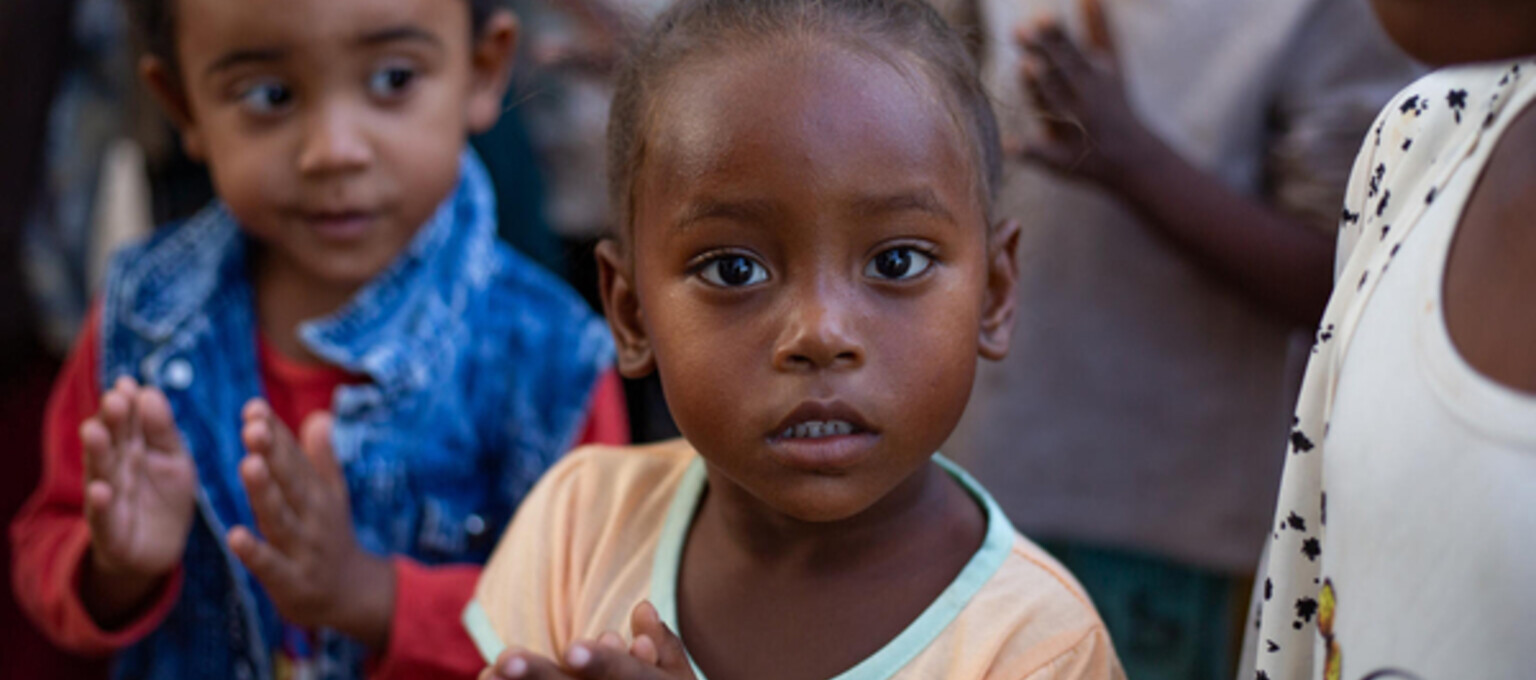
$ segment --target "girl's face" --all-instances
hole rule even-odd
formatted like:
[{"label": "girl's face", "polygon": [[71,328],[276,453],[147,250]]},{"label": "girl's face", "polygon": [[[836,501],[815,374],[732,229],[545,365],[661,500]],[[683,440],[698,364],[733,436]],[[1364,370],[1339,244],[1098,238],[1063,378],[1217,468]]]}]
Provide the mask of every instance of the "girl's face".
[{"label": "girl's face", "polygon": [[224,0],[176,0],[179,78],[154,59],[145,64],[146,76],[179,121],[190,152],[208,163],[218,194],[246,230],[265,244],[270,261],[317,284],[360,285],[388,266],[454,187],[466,136],[496,121],[504,73],[515,38],[515,21],[504,13],[490,20],[478,40],[472,39],[468,3],[460,0],[274,0],[267,2],[232,2]]},{"label": "girl's face", "polygon": [[1536,54],[1536,3],[1529,0],[1371,0],[1378,19],[1392,40],[1414,58],[1431,65],[1503,59]]},{"label": "girl's face", "polygon": [[667,400],[680,430],[710,463],[712,483],[732,484],[778,513],[811,522],[849,518],[871,507],[921,468],[951,432],[968,400],[978,354],[996,358],[1006,352],[1013,300],[1015,225],[1003,225],[989,234],[974,167],[958,124],[925,78],[901,73],[882,61],[836,47],[781,46],[693,61],[678,68],[654,97],[643,165],[636,174],[628,259],[611,246],[603,250],[604,293],[628,375],[659,369]]}]

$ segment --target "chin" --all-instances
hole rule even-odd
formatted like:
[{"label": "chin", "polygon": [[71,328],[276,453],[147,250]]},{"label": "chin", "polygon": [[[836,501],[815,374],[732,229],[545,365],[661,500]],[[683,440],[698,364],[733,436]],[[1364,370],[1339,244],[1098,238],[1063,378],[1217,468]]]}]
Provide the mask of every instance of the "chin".
[{"label": "chin", "polygon": [[847,487],[847,478],[833,478],[801,484],[780,494],[758,496],[768,505],[783,514],[805,523],[829,523],[847,520],[862,514],[876,504],[884,496],[865,493]]}]

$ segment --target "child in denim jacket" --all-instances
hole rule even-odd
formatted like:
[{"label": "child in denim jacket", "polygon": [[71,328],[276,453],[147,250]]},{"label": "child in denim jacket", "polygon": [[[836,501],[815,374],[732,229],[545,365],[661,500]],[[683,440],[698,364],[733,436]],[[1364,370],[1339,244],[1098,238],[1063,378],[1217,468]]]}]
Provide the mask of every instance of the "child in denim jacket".
[{"label": "child in denim jacket", "polygon": [[14,526],[16,590],[33,619],[60,644],[80,652],[116,653],[118,678],[461,677],[479,670],[472,644],[455,623],[493,541],[525,492],[557,455],[579,441],[623,440],[623,417],[606,329],[563,284],[496,241],[492,187],[465,139],[495,123],[517,34],[515,18],[490,0],[292,0],[280,4],[203,0],[136,0],[130,4],[148,40],[140,72],[179,126],[188,153],[207,162],[220,199],[201,213],[116,258],[102,298],[48,404],[44,482]]}]

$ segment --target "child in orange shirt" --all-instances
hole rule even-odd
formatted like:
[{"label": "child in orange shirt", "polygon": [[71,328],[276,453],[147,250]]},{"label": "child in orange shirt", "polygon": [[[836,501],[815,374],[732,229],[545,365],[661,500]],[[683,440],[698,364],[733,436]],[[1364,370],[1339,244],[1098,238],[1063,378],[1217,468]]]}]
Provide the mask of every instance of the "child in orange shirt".
[{"label": "child in orange shirt", "polygon": [[1117,660],[1093,607],[1070,575],[1015,530],[977,482],[935,453],[956,425],[970,394],[978,356],[995,359],[1008,351],[1014,307],[1016,224],[989,219],[999,154],[995,121],[965,47],[928,5],[914,0],[687,0],[660,17],[621,73],[610,125],[611,186],[620,233],[599,247],[601,288],[623,373],[635,377],[657,370],[683,439],[639,449],[583,448],[552,469],[524,504],[483,575],[465,621],[492,667],[481,677],[984,678],[1120,678]]}]

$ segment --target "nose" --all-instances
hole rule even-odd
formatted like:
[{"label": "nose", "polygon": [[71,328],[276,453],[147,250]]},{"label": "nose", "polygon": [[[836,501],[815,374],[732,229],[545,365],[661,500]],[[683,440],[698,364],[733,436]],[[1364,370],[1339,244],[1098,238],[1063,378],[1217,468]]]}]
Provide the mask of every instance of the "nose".
[{"label": "nose", "polygon": [[847,370],[863,366],[866,352],[857,330],[858,306],[851,294],[828,284],[806,285],[804,294],[792,296],[787,305],[786,320],[774,351],[773,362],[777,370],[788,372],[803,372],[819,370]]},{"label": "nose", "polygon": [[304,136],[298,162],[300,172],[307,175],[339,173],[359,170],[368,166],[373,160],[373,150],[362,128],[362,124],[348,106],[338,102],[319,107],[308,118],[303,132]]}]

